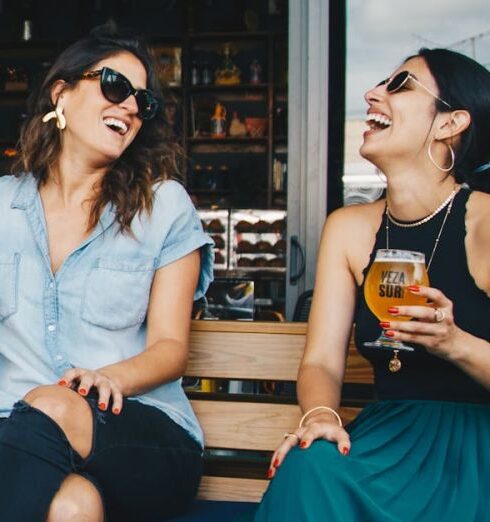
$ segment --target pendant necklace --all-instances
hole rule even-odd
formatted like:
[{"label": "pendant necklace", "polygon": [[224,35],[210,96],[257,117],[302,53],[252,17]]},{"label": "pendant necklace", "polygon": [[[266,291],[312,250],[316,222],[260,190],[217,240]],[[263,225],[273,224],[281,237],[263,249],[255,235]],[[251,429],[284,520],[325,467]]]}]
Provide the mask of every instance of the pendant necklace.
[{"label": "pendant necklace", "polygon": [[[443,209],[447,207],[443,220],[435,241],[427,266],[427,272],[429,272],[430,267],[439,243],[440,238],[448,218],[451,212],[454,199],[459,189],[455,188],[446,200],[429,215],[415,222],[408,223],[400,222],[392,216],[389,210],[388,204],[386,204],[385,215],[386,249],[389,249],[389,228],[390,222],[395,225],[402,228],[412,228],[420,226],[428,222],[441,212]],[[401,369],[402,363],[398,356],[399,350],[393,349],[393,355],[388,364],[388,368],[390,372],[395,373]]]}]

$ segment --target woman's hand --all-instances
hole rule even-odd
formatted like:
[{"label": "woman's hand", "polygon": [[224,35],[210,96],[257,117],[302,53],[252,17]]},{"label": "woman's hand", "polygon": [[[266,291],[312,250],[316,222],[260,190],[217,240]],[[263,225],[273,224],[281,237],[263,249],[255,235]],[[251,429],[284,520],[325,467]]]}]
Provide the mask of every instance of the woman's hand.
[{"label": "woman's hand", "polygon": [[310,447],[315,440],[322,439],[336,443],[339,452],[343,455],[348,455],[350,450],[351,444],[349,435],[336,421],[332,421],[331,416],[323,414],[319,414],[311,417],[305,426],[297,429],[292,433],[285,434],[283,442],[275,451],[272,457],[270,466],[267,474],[268,478],[273,478],[278,467],[280,466],[287,454],[294,446],[299,445],[301,449],[305,450]]},{"label": "woman's hand", "polygon": [[[443,358],[451,358],[460,344],[458,340],[464,332],[454,323],[453,304],[441,291],[430,287],[414,285],[407,288],[410,292],[427,298],[430,304],[426,306],[397,306],[389,309],[390,314],[394,316],[394,321],[379,323],[385,331],[385,335],[395,340],[422,345],[431,353]],[[407,321],[397,321],[395,317],[399,315],[411,316],[415,320]]]},{"label": "woman's hand", "polygon": [[58,382],[60,385],[72,388],[82,396],[86,396],[92,388],[96,388],[98,393],[98,405],[100,410],[106,411],[112,398],[112,412],[117,415],[121,412],[123,405],[123,396],[119,387],[114,381],[99,371],[80,368],[73,368],[66,371]]}]

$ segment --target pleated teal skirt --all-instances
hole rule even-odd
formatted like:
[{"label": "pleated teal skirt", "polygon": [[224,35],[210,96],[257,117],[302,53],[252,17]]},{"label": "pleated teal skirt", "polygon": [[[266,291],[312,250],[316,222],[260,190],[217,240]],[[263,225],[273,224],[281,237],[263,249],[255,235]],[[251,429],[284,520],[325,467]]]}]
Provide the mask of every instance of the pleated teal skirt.
[{"label": "pleated teal skirt", "polygon": [[342,456],[333,443],[318,440],[308,449],[294,448],[277,471],[254,517],[246,519],[256,522],[490,522],[490,405],[431,401],[380,401],[365,408],[348,427],[352,443],[350,455]]}]

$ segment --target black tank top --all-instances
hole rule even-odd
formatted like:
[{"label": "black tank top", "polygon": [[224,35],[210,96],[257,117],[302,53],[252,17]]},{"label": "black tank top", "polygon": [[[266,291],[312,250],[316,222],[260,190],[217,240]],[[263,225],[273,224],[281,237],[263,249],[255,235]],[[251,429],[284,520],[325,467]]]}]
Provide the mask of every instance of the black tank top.
[{"label": "black tank top", "polygon": [[[356,328],[356,344],[359,352],[374,365],[375,387],[378,399],[404,399],[437,400],[490,403],[490,392],[453,364],[429,353],[422,346],[414,345],[415,352],[400,351],[399,357],[402,362],[402,369],[394,374],[389,371],[388,364],[394,354],[384,349],[363,347],[363,342],[376,339],[380,332],[379,321],[367,307],[364,297],[364,284],[359,289],[355,316]],[[480,338],[490,341],[490,298],[478,288],[469,272],[465,249],[465,222],[466,204],[472,191],[463,188],[456,195],[429,270],[430,285],[441,290],[453,302],[455,322],[461,329]],[[434,245],[446,213],[446,209],[424,224],[410,229],[389,224],[389,247],[424,252],[427,262],[430,258]],[[375,245],[368,265],[364,271],[364,276],[374,260],[376,249],[386,248],[386,214],[376,235]]]}]

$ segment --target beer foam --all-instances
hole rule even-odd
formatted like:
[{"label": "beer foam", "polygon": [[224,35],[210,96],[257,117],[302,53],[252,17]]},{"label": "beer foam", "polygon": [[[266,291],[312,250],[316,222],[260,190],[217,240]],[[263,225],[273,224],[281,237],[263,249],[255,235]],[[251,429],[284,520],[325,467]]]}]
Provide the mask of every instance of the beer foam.
[{"label": "beer foam", "polygon": [[409,263],[411,264],[416,263],[425,264],[425,261],[422,259],[399,259],[391,257],[376,257],[374,262],[378,263],[379,262],[387,262],[395,264],[402,263]]}]

